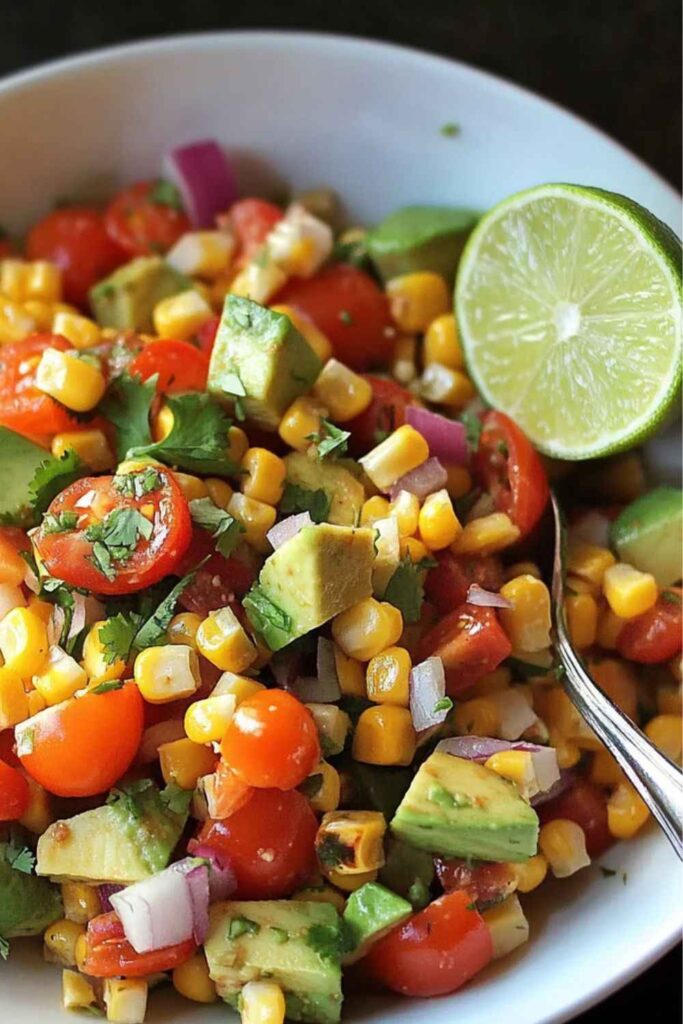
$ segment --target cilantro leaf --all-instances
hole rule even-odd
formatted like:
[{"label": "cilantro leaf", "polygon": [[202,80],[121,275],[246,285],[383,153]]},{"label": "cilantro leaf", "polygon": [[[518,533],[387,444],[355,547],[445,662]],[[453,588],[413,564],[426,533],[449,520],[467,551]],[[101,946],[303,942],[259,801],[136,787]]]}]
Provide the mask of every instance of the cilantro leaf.
[{"label": "cilantro leaf", "polygon": [[667,603],[679,606],[682,604],[681,596],[674,591],[670,590],[663,590],[660,595],[661,600],[665,601]]},{"label": "cilantro leaf", "polygon": [[123,688],[124,684],[123,680],[116,679],[118,680],[112,680],[104,681],[89,691],[95,694],[100,695]]},{"label": "cilantro leaf", "polygon": [[464,411],[459,418],[461,423],[464,425],[466,433],[466,441],[471,452],[477,450],[482,429],[482,424],[480,419],[475,413]]},{"label": "cilantro leaf", "polygon": [[188,813],[193,794],[192,790],[187,790],[183,789],[173,782],[169,782],[159,794],[161,801],[167,809],[173,813],[184,815]]},{"label": "cilantro leaf", "polygon": [[3,960],[7,960],[9,956],[9,941],[0,934],[0,956]]},{"label": "cilantro leaf", "polygon": [[452,710],[453,706],[453,702],[451,698],[446,696],[437,701],[434,706],[433,711],[434,714],[444,711],[448,712]]},{"label": "cilantro leaf", "polygon": [[405,623],[415,623],[419,621],[424,597],[423,572],[437,564],[435,560],[426,558],[414,564],[408,555],[397,567],[390,579],[383,596],[383,600],[389,602],[401,611]]},{"label": "cilantro leaf", "polygon": [[448,122],[441,126],[439,130],[441,135],[445,137],[455,137],[460,134],[461,130],[460,125],[454,122]]},{"label": "cilantro leaf", "polygon": [[49,458],[38,467],[29,486],[30,503],[37,518],[45,512],[52,501],[58,494],[68,486],[88,473],[88,469],[73,449],[67,449],[59,459]]},{"label": "cilantro leaf", "polygon": [[75,605],[74,593],[85,593],[78,588],[71,587],[62,581],[53,577],[40,577],[41,587],[39,597],[62,608],[64,612],[64,622],[59,642],[69,655],[73,653],[79,640],[79,633],[69,638],[70,631]]},{"label": "cilantro leaf", "polygon": [[190,392],[183,394],[166,396],[166,403],[173,415],[173,426],[167,437],[155,443],[145,443],[132,446],[127,453],[128,457],[152,456],[172,466],[177,466],[190,471],[221,476],[230,476],[237,472],[238,466],[227,456],[228,436],[231,420],[223,408],[206,393]]},{"label": "cilantro leaf", "polygon": [[165,638],[167,630],[174,613],[177,601],[186,588],[191,584],[195,577],[196,568],[178,581],[167,595],[160,603],[152,614],[139,628],[134,638],[133,647],[138,650],[157,645]]},{"label": "cilantro leaf", "polygon": [[135,613],[120,613],[108,619],[99,629],[99,638],[103,648],[103,656],[106,663],[110,665],[119,660],[127,662],[140,624],[139,616]]},{"label": "cilantro leaf", "polygon": [[191,500],[189,506],[193,521],[198,525],[212,534],[216,541],[216,549],[226,558],[230,556],[241,540],[241,535],[244,531],[244,526],[225,510],[216,505],[209,497]]},{"label": "cilantro leaf", "polygon": [[321,419],[321,432],[308,435],[308,438],[316,443],[318,460],[321,461],[330,455],[338,456],[346,454],[348,447],[348,440],[351,436],[350,432],[341,429],[327,419]]},{"label": "cilantro leaf", "polygon": [[117,452],[120,462],[127,458],[128,452],[132,449],[151,444],[151,436],[149,422],[150,408],[156,393],[156,374],[144,382],[138,377],[132,377],[124,372],[112,382],[104,399],[100,404],[99,409],[103,414],[115,427],[117,438]]},{"label": "cilantro leaf", "polygon": [[288,482],[285,486],[282,498],[280,502],[280,510],[283,514],[309,512],[313,523],[320,523],[326,521],[330,511],[331,500],[323,489],[310,490]]},{"label": "cilantro leaf", "polygon": [[78,522],[78,514],[69,510],[64,510],[56,514],[48,513],[44,516],[41,526],[43,534],[49,534],[67,532],[75,529]]},{"label": "cilantro leaf", "polygon": [[169,207],[174,210],[179,212],[183,212],[184,208],[181,195],[176,186],[171,182],[165,179],[159,179],[149,188],[148,198],[151,203]]},{"label": "cilantro leaf", "polygon": [[116,567],[113,563],[125,564],[133,554],[140,539],[149,540],[153,531],[153,524],[137,508],[127,507],[119,507],[109,512],[102,521],[92,524],[85,532],[86,538],[94,543],[90,560],[101,573],[110,581],[116,577]]},{"label": "cilantro leaf", "polygon": [[292,639],[292,620],[288,613],[273,603],[263,590],[256,584],[242,600],[243,607],[251,623],[272,650],[277,650],[289,643]]},{"label": "cilantro leaf", "polygon": [[158,471],[154,467],[150,466],[138,471],[116,475],[113,480],[114,489],[123,496],[140,499],[147,494],[159,489],[162,485],[162,479]]},{"label": "cilantro leaf", "polygon": [[18,844],[14,835],[11,835],[5,850],[5,859],[13,869],[26,874],[32,874],[36,861],[35,855],[27,846]]}]

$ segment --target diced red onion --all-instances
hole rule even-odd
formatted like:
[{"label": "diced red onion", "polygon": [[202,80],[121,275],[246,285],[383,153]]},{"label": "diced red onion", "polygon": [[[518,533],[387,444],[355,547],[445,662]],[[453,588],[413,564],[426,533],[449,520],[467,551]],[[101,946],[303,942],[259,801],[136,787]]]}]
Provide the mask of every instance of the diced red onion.
[{"label": "diced red onion", "polygon": [[193,226],[199,228],[213,227],[216,216],[233,204],[238,197],[237,181],[234,169],[216,140],[201,140],[175,149],[165,159],[165,169],[167,174],[180,190],[187,213]]},{"label": "diced red onion", "polygon": [[106,913],[111,911],[114,909],[110,901],[111,896],[119,892],[124,888],[122,885],[114,884],[103,884],[98,886],[98,894],[101,906],[102,913]]},{"label": "diced red onion", "polygon": [[309,512],[308,511],[285,518],[274,526],[267,532],[266,536],[275,551],[289,540],[296,536],[303,528],[313,525]]},{"label": "diced red onion", "polygon": [[435,749],[439,752],[450,754],[468,760],[484,762],[494,754],[504,750],[513,749],[515,745],[509,742],[493,738],[469,735],[463,736],[449,737],[440,741]]},{"label": "diced red onion", "polygon": [[194,933],[194,919],[192,893],[184,875],[173,868],[168,868],[149,878],[131,885],[110,897],[110,901],[121,920],[125,935],[137,953],[143,953],[181,943],[191,938]]},{"label": "diced red onion", "polygon": [[233,894],[237,887],[236,877],[230,864],[221,854],[208,844],[202,844],[192,839],[188,845],[188,851],[195,857],[200,857],[209,862],[209,873],[208,877],[209,891],[209,898],[211,902],[219,901],[227,899]]},{"label": "diced red onion", "polygon": [[340,699],[341,693],[336,666],[335,649],[332,641],[324,637],[319,637],[317,646],[316,661],[317,676],[322,688],[331,692],[336,691],[337,695],[334,700]]},{"label": "diced red onion", "polygon": [[418,733],[439,725],[445,720],[449,709],[435,710],[437,704],[445,698],[445,675],[443,663],[440,657],[432,656],[412,668],[410,675],[410,710],[414,728]]},{"label": "diced red onion", "polygon": [[540,792],[533,797],[530,802],[533,807],[538,807],[558,797],[572,788],[576,780],[576,773],[569,769],[561,769],[557,780],[548,790]]},{"label": "diced red onion", "polygon": [[178,872],[183,876],[188,886],[192,904],[193,926],[193,934],[195,941],[199,944],[203,943],[209,929],[209,921],[208,910],[210,894],[209,876],[210,872],[209,866],[198,858],[186,858],[172,865],[170,869]]},{"label": "diced red onion", "polygon": [[466,602],[481,607],[487,607],[509,609],[513,607],[512,603],[500,594],[486,590],[476,583],[472,583],[469,588],[466,597]]},{"label": "diced red onion", "polygon": [[537,716],[533,709],[521,693],[513,688],[510,688],[489,694],[488,699],[496,704],[499,715],[499,722],[498,731],[502,739],[509,740],[516,740],[537,721]]},{"label": "diced red onion", "polygon": [[303,703],[334,703],[340,699],[341,694],[338,681],[329,679],[323,680],[316,676],[309,677],[299,676],[288,689]]},{"label": "diced red onion", "polygon": [[444,416],[413,404],[406,407],[405,417],[407,423],[412,426],[425,438],[429,446],[430,454],[438,459],[445,465],[454,465],[467,466],[469,459],[465,426],[462,422],[451,420]]},{"label": "diced red onion", "polygon": [[513,742],[485,737],[461,736],[447,738],[437,743],[437,751],[466,759],[484,763],[494,754],[510,750],[527,752],[531,754],[534,771],[540,792],[530,801],[535,805],[550,798],[549,794],[558,795],[570,784],[565,781],[561,790],[557,788],[562,781],[562,774],[558,768],[556,751],[552,748],[525,742]]},{"label": "diced red onion", "polygon": [[445,487],[448,479],[446,469],[436,457],[431,457],[417,467],[404,475],[390,488],[390,496],[393,501],[402,490],[414,494],[421,500],[433,493]]},{"label": "diced red onion", "polygon": [[291,688],[295,682],[299,674],[299,668],[301,661],[301,655],[296,651],[283,650],[277,653],[270,661],[269,666],[275,678],[277,684],[280,688],[287,689]]}]

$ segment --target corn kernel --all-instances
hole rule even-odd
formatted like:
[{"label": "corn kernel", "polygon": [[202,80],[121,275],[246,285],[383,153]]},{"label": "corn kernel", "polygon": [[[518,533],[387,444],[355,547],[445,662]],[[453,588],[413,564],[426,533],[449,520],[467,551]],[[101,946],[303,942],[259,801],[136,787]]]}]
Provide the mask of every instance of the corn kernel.
[{"label": "corn kernel", "polygon": [[206,478],[204,482],[209,496],[216,506],[226,510],[233,494],[233,490],[227,482],[220,478]]},{"label": "corn kernel", "polygon": [[367,499],[363,504],[361,509],[360,526],[368,526],[372,525],[379,520],[387,518],[391,510],[391,506],[388,500],[379,495],[374,495]]},{"label": "corn kernel", "polygon": [[150,703],[164,703],[192,696],[199,687],[201,681],[197,653],[189,645],[165,645],[148,647],[139,653],[135,659],[134,668],[134,678],[144,699]]},{"label": "corn kernel", "polygon": [[29,598],[28,605],[32,612],[37,615],[46,626],[51,620],[54,610],[54,605],[39,598],[36,594],[31,594]]},{"label": "corn kernel", "polygon": [[210,696],[217,696],[227,694],[232,695],[235,699],[236,706],[246,699],[265,689],[264,684],[258,682],[246,676],[240,675],[230,671],[225,671],[218,680],[215,686],[211,692]]},{"label": "corn kernel", "polygon": [[105,978],[103,988],[103,999],[106,1009],[106,1019],[114,1024],[143,1024],[146,1011],[148,991],[148,981],[144,978]]},{"label": "corn kernel", "polygon": [[597,630],[597,642],[599,646],[606,650],[616,650],[618,637],[626,621],[615,614],[609,606],[605,606],[599,610]]},{"label": "corn kernel", "polygon": [[38,674],[33,675],[33,685],[46,701],[47,705],[53,705],[61,702],[71,697],[80,689],[86,685],[88,678],[86,672],[77,661],[58,646],[50,646],[46,658]]},{"label": "corn kernel", "polygon": [[153,321],[155,330],[158,336],[185,340],[193,336],[205,322],[213,316],[213,311],[208,301],[196,289],[191,289],[165,298],[156,304],[153,311]]},{"label": "corn kernel", "polygon": [[411,425],[402,425],[366,455],[359,460],[368,477],[379,490],[388,491],[399,478],[419,465],[429,457],[429,449],[426,440]]},{"label": "corn kernel", "polygon": [[188,232],[182,235],[165,255],[165,260],[180,273],[192,277],[214,278],[228,267],[235,248],[235,238],[230,232],[222,230],[204,230]]},{"label": "corn kernel", "polygon": [[451,545],[462,531],[462,527],[456,515],[449,495],[445,488],[429,495],[425,499],[419,514],[419,526],[420,538],[430,550],[441,550]]},{"label": "corn kernel", "polygon": [[202,621],[201,616],[193,612],[184,612],[176,615],[172,618],[167,630],[167,635],[168,641],[172,644],[180,644],[187,645],[197,650],[196,634]]},{"label": "corn kernel", "polygon": [[55,819],[50,794],[30,776],[26,775],[25,777],[29,787],[29,803],[18,823],[34,835],[41,835]]},{"label": "corn kernel", "polygon": [[80,935],[85,934],[85,929],[83,925],[67,919],[62,919],[56,921],[49,926],[44,933],[44,958],[50,962],[60,964],[65,967],[75,966],[76,962],[75,955],[76,942]]},{"label": "corn kernel", "polygon": [[106,650],[100,638],[100,630],[106,624],[106,620],[102,620],[93,624],[86,636],[83,647],[83,665],[91,683],[96,683],[123,678],[126,667],[125,661],[117,659],[110,663],[106,654]]},{"label": "corn kernel", "polygon": [[457,554],[477,554],[481,555],[490,554],[500,551],[516,542],[520,534],[519,530],[504,513],[493,513],[467,522],[461,532],[456,538],[451,549]]},{"label": "corn kernel", "polygon": [[[386,827],[386,820],[381,812],[361,810],[334,811],[324,814],[315,841],[321,871],[327,875],[331,866],[339,875],[360,874],[382,867],[385,861],[383,844]],[[332,864],[326,855],[328,843],[335,848],[344,847],[344,857]]]},{"label": "corn kernel", "polygon": [[242,475],[240,484],[242,493],[248,497],[271,506],[275,505],[280,501],[283,492],[286,473],[286,466],[283,460],[269,450],[262,448],[254,447],[248,449],[241,462]]},{"label": "corn kernel", "polygon": [[230,287],[230,293],[249,299],[261,305],[267,305],[271,298],[277,293],[287,280],[287,276],[283,270],[272,261],[266,261],[259,256],[248,263],[232,281]]},{"label": "corn kernel", "polygon": [[232,719],[236,706],[235,697],[231,694],[223,694],[210,697],[194,702],[187,708],[184,718],[184,725],[187,736],[194,742],[199,744],[221,741]]},{"label": "corn kernel", "polygon": [[353,739],[352,755],[355,760],[370,764],[381,765],[408,765],[412,762],[416,748],[416,736],[409,709],[390,705],[379,705],[364,710],[358,719]]},{"label": "corn kernel", "polygon": [[388,610],[391,606],[374,598],[366,598],[337,615],[332,623],[332,635],[338,645],[347,656],[362,661],[368,661],[398,639],[394,635],[396,631],[396,623],[394,614]]},{"label": "corn kernel", "polygon": [[40,670],[46,658],[48,649],[47,630],[44,622],[30,609],[19,607],[11,610],[0,621],[0,650],[6,667],[24,678],[29,678]]},{"label": "corn kernel", "polygon": [[378,874],[378,869],[352,875],[344,874],[338,871],[332,870],[327,871],[327,878],[334,886],[345,892],[351,893],[362,887],[365,883],[376,881]]},{"label": "corn kernel", "polygon": [[307,703],[306,706],[314,719],[321,741],[326,756],[335,756],[343,751],[349,734],[351,730],[351,721],[349,715],[334,704],[312,703]]},{"label": "corn kernel", "polygon": [[260,553],[265,554],[270,550],[270,545],[266,535],[275,523],[277,512],[273,506],[236,491],[230,500],[227,511],[243,525],[245,542]]},{"label": "corn kernel", "polygon": [[497,774],[514,782],[523,797],[528,800],[539,791],[531,754],[527,751],[517,750],[508,750],[495,753],[486,760],[485,766]]},{"label": "corn kernel", "polygon": [[169,405],[163,403],[156,413],[152,415],[152,420],[151,429],[153,440],[156,442],[164,441],[171,433],[174,425],[174,415]]},{"label": "corn kernel", "polygon": [[61,892],[65,918],[69,921],[83,926],[101,913],[101,903],[97,888],[93,885],[82,882],[63,882],[61,886]]},{"label": "corn kernel", "polygon": [[533,652],[547,648],[550,643],[551,616],[550,595],[546,586],[541,580],[529,575],[521,575],[504,584],[500,592],[501,596],[512,604],[512,608],[502,608],[499,612],[500,620],[515,650]]},{"label": "corn kernel", "polygon": [[285,999],[281,987],[274,981],[260,980],[262,981],[248,981],[241,990],[240,1006],[241,1018],[241,1024],[283,1024],[285,1017]]},{"label": "corn kernel", "polygon": [[319,813],[327,813],[335,810],[339,807],[341,792],[341,785],[339,773],[333,766],[323,760],[313,771],[309,777],[311,782],[319,780],[319,785],[309,800],[312,809]]},{"label": "corn kernel", "polygon": [[[25,301],[21,304],[25,314],[33,318],[37,329],[41,331],[55,333],[59,333],[52,330],[52,324],[57,311],[57,304],[45,302],[41,300],[34,299]],[[66,312],[66,310],[61,310],[61,312]]]},{"label": "corn kernel", "polygon": [[173,475],[175,480],[179,486],[188,502],[208,496],[208,492],[205,482],[198,477],[174,470]]},{"label": "corn kernel", "polygon": [[249,447],[249,441],[245,432],[242,428],[235,426],[231,426],[228,432],[228,440],[227,457],[232,461],[239,465],[244,455]]},{"label": "corn kernel", "polygon": [[518,562],[504,568],[503,573],[504,582],[508,582],[520,576],[530,576],[539,580],[542,578],[541,571],[536,563],[529,561]]},{"label": "corn kernel", "polygon": [[22,340],[35,331],[38,326],[34,317],[29,314],[20,303],[8,299],[2,293],[2,288],[0,288],[0,344],[10,343]]},{"label": "corn kernel", "polygon": [[373,393],[370,383],[338,360],[331,358],[326,362],[313,387],[313,394],[329,411],[331,418],[336,422],[342,423],[353,418],[363,412],[371,404]]},{"label": "corn kernel", "polygon": [[400,555],[402,559],[409,558],[415,564],[430,558],[430,551],[421,541],[414,537],[408,537],[400,540]]},{"label": "corn kernel", "polygon": [[457,734],[464,735],[495,736],[499,730],[500,722],[500,715],[496,704],[487,697],[479,697],[457,704],[454,716],[454,726]]},{"label": "corn kernel", "polygon": [[355,696],[363,698],[367,697],[365,683],[365,672],[363,664],[359,661],[345,654],[336,643],[334,650],[336,672],[342,696]]},{"label": "corn kernel", "polygon": [[216,1001],[218,997],[215,984],[210,976],[207,962],[203,951],[199,950],[188,960],[174,968],[172,975],[173,986],[180,994],[193,1001],[208,1004]]},{"label": "corn kernel", "polygon": [[423,360],[425,364],[438,363],[451,369],[462,369],[464,365],[463,355],[459,340],[455,316],[451,313],[444,313],[434,319],[429,325],[425,334],[423,348]]},{"label": "corn kernel", "polygon": [[541,827],[539,838],[539,845],[542,853],[545,857],[554,876],[560,878],[568,877],[583,868],[589,866],[591,862],[586,850],[586,838],[585,833],[581,826],[571,820],[558,818],[548,822]]},{"label": "corn kernel", "polygon": [[470,492],[473,485],[472,478],[468,470],[460,466],[448,466],[446,469],[447,475],[446,488],[452,500],[457,500]]},{"label": "corn kernel", "polygon": [[469,377],[462,370],[454,370],[437,363],[431,363],[425,367],[420,382],[420,393],[422,397],[436,404],[444,405],[459,410],[475,397],[476,391]]},{"label": "corn kernel", "polygon": [[30,714],[28,697],[24,689],[21,675],[4,665],[0,670],[0,731],[10,728],[28,718]]},{"label": "corn kernel", "polygon": [[425,333],[434,319],[449,311],[449,296],[444,278],[439,274],[429,271],[420,271],[395,277],[387,282],[385,288],[389,300],[392,317],[399,329],[407,333]]},{"label": "corn kernel", "polygon": [[100,342],[101,334],[99,325],[89,318],[75,313],[60,311],[55,313],[52,322],[52,331],[67,339],[76,349],[83,350],[96,346]]},{"label": "corn kernel", "polygon": [[564,609],[569,636],[573,645],[578,651],[594,645],[597,632],[598,606],[592,594],[567,594],[564,599]]},{"label": "corn kernel", "polygon": [[420,513],[420,503],[416,495],[406,490],[401,490],[389,506],[389,514],[395,517],[398,522],[399,534],[402,539],[411,537],[417,532]]},{"label": "corn kernel", "polygon": [[507,689],[511,683],[511,672],[509,668],[502,666],[480,678],[473,686],[468,689],[468,697],[485,697],[492,693]]},{"label": "corn kernel", "polygon": [[303,337],[323,364],[332,356],[332,346],[327,336],[316,327],[314,323],[294,308],[286,305],[279,304],[270,307],[273,311],[287,316],[295,328]]},{"label": "corn kernel", "polygon": [[216,757],[212,750],[205,745],[194,742],[186,737],[161,744],[158,749],[158,753],[162,777],[167,784],[172,783],[185,790],[193,790],[200,778],[214,771],[216,763]]},{"label": "corn kernel", "polygon": [[239,674],[252,664],[256,656],[256,649],[231,608],[226,607],[211,612],[203,621],[198,630],[196,638],[199,651],[214,665],[224,671],[228,670]]},{"label": "corn kernel", "polygon": [[25,261],[17,258],[5,258],[0,261],[0,292],[9,299],[15,302],[22,302],[28,297],[26,293],[26,280],[28,267]]},{"label": "corn kernel", "polygon": [[612,611],[623,619],[630,619],[646,612],[656,603],[658,592],[655,577],[648,573],[643,573],[624,563],[618,563],[608,568],[605,572],[603,580],[603,591]]},{"label": "corn kernel", "polygon": [[667,714],[660,714],[649,721],[645,727],[644,731],[654,745],[675,763],[681,763],[683,736],[683,719],[681,715]]},{"label": "corn kernel", "polygon": [[101,370],[68,351],[64,352],[54,348],[46,348],[42,354],[35,374],[35,385],[39,390],[57,400],[71,410],[78,412],[85,412],[94,408],[103,396],[106,388],[106,381]]},{"label": "corn kernel", "polygon": [[61,458],[66,451],[73,450],[86,465],[97,472],[103,471],[111,468],[115,462],[115,458],[105,434],[99,429],[64,432],[55,435],[52,440],[51,449],[53,455],[57,458]]},{"label": "corn kernel", "polygon": [[51,303],[58,302],[62,296],[62,273],[60,268],[54,263],[42,259],[27,263],[24,284],[24,301],[33,299]]},{"label": "corn kernel", "polygon": [[615,564],[614,555],[606,548],[595,545],[579,539],[574,538],[569,540],[567,556],[567,571],[599,587],[602,585],[605,572],[609,567]]},{"label": "corn kernel", "polygon": [[290,405],[283,415],[278,428],[278,432],[281,439],[292,448],[299,451],[305,451],[311,444],[311,435],[316,435],[320,433],[322,419],[328,415],[328,409],[311,396],[300,396]]},{"label": "corn kernel", "polygon": [[683,714],[683,694],[679,685],[678,687],[660,686],[657,691],[657,709],[660,714],[668,714],[679,715]]},{"label": "corn kernel", "polygon": [[618,839],[630,839],[643,827],[650,815],[647,806],[631,784],[626,781],[622,781],[611,794],[607,803],[608,827],[611,835]]},{"label": "corn kernel", "polygon": [[518,892],[526,893],[531,892],[539,886],[544,880],[547,874],[548,868],[548,862],[543,854],[536,854],[525,861],[515,863],[511,866],[516,876]]},{"label": "corn kernel", "polygon": [[391,373],[395,380],[404,385],[411,384],[417,377],[417,342],[415,336],[405,335],[399,335],[394,344],[394,349],[391,364]]},{"label": "corn kernel", "polygon": [[402,614],[400,610],[388,602],[383,602],[382,607],[389,626],[389,633],[386,647],[394,646],[398,642],[404,631],[404,626]]},{"label": "corn kernel", "polygon": [[372,658],[368,664],[366,672],[367,699],[379,704],[389,704],[408,707],[409,703],[409,679],[412,666],[412,662],[408,651],[403,648],[394,646],[388,648]]},{"label": "corn kernel", "polygon": [[[62,1004],[64,1009],[71,1010],[78,1010],[92,1007],[96,1002],[96,995],[93,987],[82,974],[77,971],[66,969],[62,971]],[[85,936],[82,940],[85,944]]]},{"label": "corn kernel", "polygon": [[620,784],[624,779],[623,774],[618,764],[614,758],[608,751],[603,749],[595,751],[592,756],[589,776],[592,782],[599,786],[611,788]]},{"label": "corn kernel", "polygon": [[549,737],[550,745],[555,749],[559,768],[562,769],[568,769],[575,766],[580,761],[582,752],[576,743],[563,737],[559,731],[553,728],[549,728]]}]

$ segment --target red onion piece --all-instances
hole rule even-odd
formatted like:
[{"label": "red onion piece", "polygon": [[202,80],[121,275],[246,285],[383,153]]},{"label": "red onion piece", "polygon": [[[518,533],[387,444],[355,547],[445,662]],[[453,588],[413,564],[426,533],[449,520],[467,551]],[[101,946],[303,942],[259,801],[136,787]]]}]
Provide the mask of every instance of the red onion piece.
[{"label": "red onion piece", "polygon": [[436,710],[438,703],[445,699],[445,674],[442,659],[433,655],[412,668],[410,675],[410,710],[414,728],[418,733],[439,725],[444,721],[450,709],[446,707],[440,710]]},{"label": "red onion piece", "polygon": [[440,460],[444,465],[454,465],[467,466],[469,459],[465,426],[461,422],[452,420],[444,416],[418,406],[410,405],[406,409],[405,417],[407,423],[415,428],[425,439],[429,446],[430,454]]},{"label": "red onion piece", "polygon": [[337,679],[323,680],[316,676],[308,677],[301,676],[290,686],[290,690],[302,703],[334,703],[340,699],[341,693]]},{"label": "red onion piece", "polygon": [[73,639],[85,628],[87,611],[86,597],[78,592],[73,592],[74,604],[71,622],[69,628],[67,635],[67,640]]},{"label": "red onion piece", "polygon": [[446,738],[437,744],[436,751],[483,763],[495,754],[503,751],[516,750],[531,753],[535,775],[540,791],[531,801],[534,806],[550,798],[548,794],[558,795],[568,787],[568,783],[564,783],[563,789],[556,789],[562,780],[562,774],[558,768],[556,751],[552,748],[526,742],[513,742],[486,737],[462,736]]},{"label": "red onion piece", "polygon": [[209,868],[208,881],[210,902],[221,901],[229,898],[237,888],[237,883],[233,869],[227,860],[211,846],[207,844],[201,844],[192,839],[188,844],[188,851],[195,857],[202,858],[209,862]]},{"label": "red onion piece", "polygon": [[127,939],[139,954],[184,942],[194,936],[194,917],[192,893],[184,875],[173,866],[144,880],[133,884],[110,897],[110,902],[119,916]]},{"label": "red onion piece", "polygon": [[198,944],[202,944],[208,933],[209,925],[208,909],[210,895],[209,878],[210,868],[198,858],[186,858],[170,866],[172,870],[179,872],[184,878],[189,889],[192,904],[193,930],[194,939]]},{"label": "red onion piece", "polygon": [[402,490],[415,494],[421,500],[446,486],[447,478],[447,471],[436,457],[431,457],[420,465],[400,478],[390,489],[390,496],[393,501]]},{"label": "red onion piece", "polygon": [[164,159],[166,172],[180,190],[187,213],[193,226],[197,228],[209,228],[214,226],[215,217],[234,203],[238,196],[235,170],[216,141],[211,139],[198,141],[175,149]]},{"label": "red onion piece", "polygon": [[122,885],[114,884],[103,884],[98,886],[98,894],[100,901],[102,914],[112,911],[114,909],[110,901],[111,896],[119,892],[124,888]]},{"label": "red onion piece", "polygon": [[482,607],[487,607],[509,609],[513,607],[511,602],[498,593],[491,592],[474,583],[470,585],[466,597],[467,603]]},{"label": "red onion piece", "polygon": [[282,520],[274,526],[267,532],[266,536],[275,551],[276,550],[299,533],[301,529],[313,525],[309,512],[306,511],[286,518]]},{"label": "red onion piece", "polygon": [[468,760],[484,762],[494,754],[504,750],[514,749],[516,745],[509,742],[493,738],[468,735],[464,736],[449,737],[438,742],[436,749],[438,752],[450,754]]},{"label": "red onion piece", "polygon": [[561,769],[559,773],[559,777],[553,785],[548,790],[540,792],[533,797],[530,802],[533,807],[538,807],[558,797],[573,787],[577,777],[575,772],[570,769]]}]

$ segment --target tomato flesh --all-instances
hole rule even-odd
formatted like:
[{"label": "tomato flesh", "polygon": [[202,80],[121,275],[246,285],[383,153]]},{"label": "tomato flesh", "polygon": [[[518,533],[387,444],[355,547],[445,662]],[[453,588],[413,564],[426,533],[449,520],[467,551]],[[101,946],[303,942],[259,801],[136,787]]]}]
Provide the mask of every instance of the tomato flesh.
[{"label": "tomato flesh", "polygon": [[428,571],[425,581],[425,594],[440,614],[445,615],[465,602],[471,585],[476,584],[484,589],[495,592],[499,591],[503,583],[503,571],[501,563],[495,556],[478,557],[457,556],[447,549],[434,555],[438,565]]},{"label": "tomato flesh", "polygon": [[683,608],[681,604],[683,592],[680,588],[667,587],[659,596],[654,606],[645,613],[630,620],[622,627],[617,639],[617,648],[622,657],[644,664],[654,664],[670,660],[678,655],[681,650],[683,634]]},{"label": "tomato flesh", "polygon": [[269,233],[283,217],[283,210],[278,206],[265,200],[254,198],[246,198],[233,204],[225,217],[225,221],[236,237],[237,245],[237,263],[242,266],[250,260],[264,243]]},{"label": "tomato flesh", "polygon": [[113,911],[94,917],[88,922],[86,934],[86,956],[83,970],[94,978],[107,978],[119,976],[128,978],[141,977],[173,969],[188,960],[198,947],[193,939],[171,946],[141,954],[137,953],[125,937],[123,926],[117,914]]},{"label": "tomato flesh", "polygon": [[362,455],[374,447],[393,431],[405,423],[405,411],[407,406],[413,403],[413,396],[405,389],[391,380],[365,374],[365,378],[371,384],[373,395],[370,405],[359,415],[347,422],[346,427],[351,433],[350,447],[353,454]]},{"label": "tomato flesh", "polygon": [[37,367],[43,352],[50,347],[63,351],[72,350],[70,343],[60,335],[46,334],[35,334],[21,341],[2,345],[0,349],[0,424],[29,438],[34,438],[74,429],[76,422],[68,413],[66,409],[36,387],[35,382]]},{"label": "tomato flesh", "polygon": [[549,499],[549,488],[545,470],[538,454],[519,427],[504,412],[490,411],[484,415],[478,449],[474,462],[475,474],[484,487],[488,490],[498,510],[507,514],[520,531],[520,538],[527,536],[533,529],[541,518]]},{"label": "tomato flesh", "polygon": [[209,365],[208,357],[195,346],[186,341],[161,339],[149,342],[130,364],[128,372],[145,380],[156,374],[158,378],[156,386],[158,393],[170,394],[192,390],[205,391]]},{"label": "tomato flesh", "polygon": [[11,821],[20,819],[27,809],[29,801],[29,787],[27,781],[18,770],[0,759],[0,821]]},{"label": "tomato flesh", "polygon": [[488,905],[494,904],[506,898],[516,887],[516,878],[514,870],[511,864],[486,862],[472,862],[461,859],[435,857],[435,869],[439,881],[445,891],[466,890],[477,903]]},{"label": "tomato flesh", "polygon": [[481,678],[494,670],[512,651],[512,646],[493,609],[463,604],[444,618],[421,639],[419,646],[419,661],[433,655],[442,658],[446,674],[447,692],[452,695],[457,694],[471,686]]},{"label": "tomato flesh", "polygon": [[613,844],[614,840],[609,831],[606,798],[600,790],[586,779],[577,779],[572,788],[538,808],[539,817],[542,824],[555,819],[567,819],[579,824],[586,834],[586,846],[589,857],[597,857]]},{"label": "tomato flesh", "polygon": [[183,211],[164,201],[156,198],[159,182],[148,181],[136,183],[124,189],[113,198],[104,214],[105,227],[109,236],[118,247],[130,256],[157,254],[170,249],[180,236],[189,231],[191,226],[188,218]]}]

